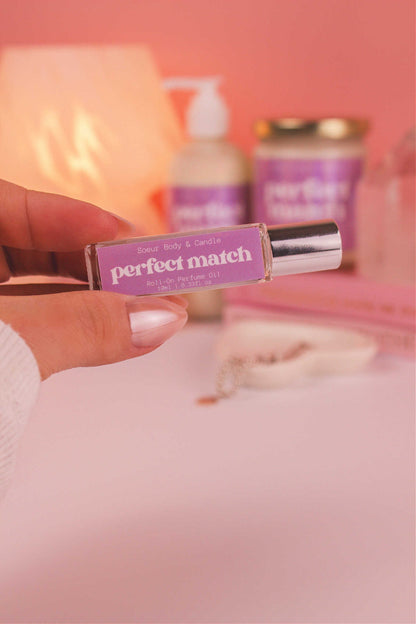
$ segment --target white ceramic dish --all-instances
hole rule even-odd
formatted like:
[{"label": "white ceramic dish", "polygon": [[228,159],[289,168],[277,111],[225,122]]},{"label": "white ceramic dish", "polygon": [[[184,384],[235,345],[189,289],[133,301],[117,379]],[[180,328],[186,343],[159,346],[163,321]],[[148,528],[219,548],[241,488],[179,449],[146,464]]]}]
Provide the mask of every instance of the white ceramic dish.
[{"label": "white ceramic dish", "polygon": [[374,339],[366,335],[353,331],[308,324],[274,321],[256,321],[248,320],[234,323],[222,330],[216,346],[216,355],[222,364],[231,360],[241,360],[247,363],[240,385],[261,388],[276,388],[285,386],[306,375],[322,375],[352,373],[360,370],[373,358],[377,351],[377,346]]}]

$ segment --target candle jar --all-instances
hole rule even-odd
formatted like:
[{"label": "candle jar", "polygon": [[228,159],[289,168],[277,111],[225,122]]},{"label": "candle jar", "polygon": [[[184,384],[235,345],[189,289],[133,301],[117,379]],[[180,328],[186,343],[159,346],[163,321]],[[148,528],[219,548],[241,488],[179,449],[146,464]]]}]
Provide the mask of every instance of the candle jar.
[{"label": "candle jar", "polygon": [[355,255],[355,201],[356,187],[363,170],[365,151],[363,138],[368,128],[367,120],[341,118],[307,119],[282,118],[273,120],[259,120],[254,128],[260,141],[254,154],[253,221],[269,224],[282,224],[327,219],[334,219],[339,227],[343,242],[343,266],[353,265]]}]

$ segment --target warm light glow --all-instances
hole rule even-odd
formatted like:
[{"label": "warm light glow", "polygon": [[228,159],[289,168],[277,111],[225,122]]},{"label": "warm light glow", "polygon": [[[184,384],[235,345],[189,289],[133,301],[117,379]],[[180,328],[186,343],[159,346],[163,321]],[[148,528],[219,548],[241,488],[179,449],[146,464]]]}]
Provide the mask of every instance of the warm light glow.
[{"label": "warm light glow", "polygon": [[151,197],[166,184],[168,167],[173,154],[182,141],[180,126],[162,85],[149,50],[140,46],[37,46],[6,48],[0,55],[0,138],[0,177],[34,189],[65,194],[94,203],[131,220],[144,232],[161,232],[165,227],[162,216],[152,204]]},{"label": "warm light glow", "polygon": [[109,158],[109,151],[106,147],[106,143],[114,142],[114,136],[110,129],[104,126],[97,117],[79,107],[73,112],[72,129],[69,135],[65,133],[57,111],[45,109],[38,132],[34,133],[32,139],[34,151],[37,157],[40,169],[46,179],[50,180],[63,187],[69,185],[73,187],[71,194],[77,195],[82,192],[82,179],[85,178],[98,187],[106,185],[100,170],[100,160]]}]

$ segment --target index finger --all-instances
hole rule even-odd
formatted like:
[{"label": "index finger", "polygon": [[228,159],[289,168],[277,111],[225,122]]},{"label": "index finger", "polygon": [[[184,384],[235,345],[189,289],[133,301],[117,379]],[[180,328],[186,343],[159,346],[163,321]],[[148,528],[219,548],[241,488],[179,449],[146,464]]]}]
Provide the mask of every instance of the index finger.
[{"label": "index finger", "polygon": [[73,251],[81,249],[86,245],[94,242],[114,239],[122,230],[131,232],[132,228],[122,224],[125,221],[89,203],[59,195],[29,190],[14,184],[0,180],[0,245],[24,249],[34,249],[42,251]]}]

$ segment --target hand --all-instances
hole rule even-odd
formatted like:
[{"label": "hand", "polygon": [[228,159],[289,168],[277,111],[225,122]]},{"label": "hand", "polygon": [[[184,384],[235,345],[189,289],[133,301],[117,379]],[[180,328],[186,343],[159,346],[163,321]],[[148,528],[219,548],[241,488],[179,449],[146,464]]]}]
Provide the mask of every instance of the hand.
[{"label": "hand", "polygon": [[[138,356],[152,351],[184,326],[187,319],[184,300],[179,297],[141,298],[100,291],[72,290],[70,285],[33,284],[25,286],[0,286],[0,319],[18,332],[31,348],[37,361],[42,379],[64,369],[80,366],[95,366]],[[0,180],[0,282],[7,281],[11,276],[40,274],[66,276],[87,280],[83,249],[87,244],[127,235],[132,229],[127,222],[90,204],[61,196],[33,191]],[[58,292],[68,289],[72,292]]]}]

